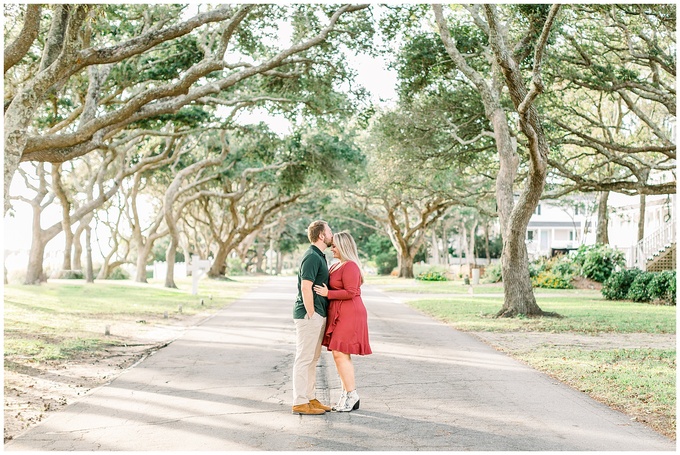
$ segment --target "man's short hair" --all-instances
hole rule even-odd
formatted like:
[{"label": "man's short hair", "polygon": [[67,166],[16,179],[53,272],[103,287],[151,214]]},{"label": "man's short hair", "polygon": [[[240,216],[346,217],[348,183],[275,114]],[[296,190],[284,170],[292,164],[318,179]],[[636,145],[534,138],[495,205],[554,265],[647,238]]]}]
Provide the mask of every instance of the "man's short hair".
[{"label": "man's short hair", "polygon": [[320,235],[324,232],[327,224],[324,220],[318,220],[311,223],[308,228],[308,238],[311,243],[315,243],[319,239]]}]

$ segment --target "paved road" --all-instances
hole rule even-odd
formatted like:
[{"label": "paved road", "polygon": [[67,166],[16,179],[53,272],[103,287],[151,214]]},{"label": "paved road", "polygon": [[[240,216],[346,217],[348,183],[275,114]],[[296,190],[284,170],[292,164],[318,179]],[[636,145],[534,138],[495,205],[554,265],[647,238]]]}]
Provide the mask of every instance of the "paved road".
[{"label": "paved road", "polygon": [[[294,328],[290,317],[296,282],[290,278],[276,278],[255,290],[114,380],[5,445],[5,450],[114,451],[219,450],[370,450],[393,451],[437,450],[460,451],[628,451],[675,450],[675,443],[620,414],[483,344],[474,337],[449,328],[368,287],[365,291],[373,356],[355,358],[361,409],[351,413],[328,413],[322,416],[299,416],[290,414],[292,395],[291,371],[294,353]],[[319,397],[323,402],[337,401],[340,386],[330,353],[324,352],[319,370]]]}]

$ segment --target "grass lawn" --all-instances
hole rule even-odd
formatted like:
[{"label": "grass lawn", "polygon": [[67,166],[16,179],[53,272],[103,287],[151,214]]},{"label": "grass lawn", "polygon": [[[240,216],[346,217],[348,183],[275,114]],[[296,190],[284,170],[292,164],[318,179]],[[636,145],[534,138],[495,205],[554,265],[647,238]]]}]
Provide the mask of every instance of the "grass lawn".
[{"label": "grass lawn", "polygon": [[[547,339],[553,333],[605,336],[609,334],[676,334],[676,307],[652,305],[627,301],[607,301],[598,290],[558,290],[534,289],[538,305],[545,311],[558,313],[561,317],[542,317],[494,318],[503,305],[502,285],[477,285],[469,295],[469,287],[459,282],[422,282],[414,280],[381,280],[375,281],[382,290],[395,293],[423,294],[415,299],[405,298],[409,305],[462,331],[509,333],[526,332],[543,333]],[[675,440],[676,428],[676,350],[650,347],[614,349],[567,347],[552,346],[548,343],[537,348],[520,348],[509,342],[501,348],[512,356],[552,376],[606,404],[625,413]],[[428,298],[426,294],[449,294],[445,296],[438,295]]]},{"label": "grass lawn", "polygon": [[596,350],[543,348],[514,353],[518,358],[535,368],[541,370],[602,402],[647,424],[664,434],[674,437],[676,426],[676,350],[650,349],[651,348],[628,349]]},{"label": "grass lawn", "polygon": [[[675,307],[644,304],[626,301],[609,301],[602,298],[598,291],[574,291],[562,290],[560,295],[541,295],[543,290],[537,290],[537,303],[544,311],[557,312],[562,318],[547,317],[535,318],[522,317],[514,318],[493,318],[503,305],[503,295],[496,297],[460,295],[434,299],[419,299],[408,302],[411,306],[446,322],[459,329],[469,331],[522,331],[596,333],[610,332],[615,333],[675,333]],[[574,292],[574,296],[564,296],[570,292]]]},{"label": "grass lawn", "polygon": [[[88,284],[81,280],[62,280],[46,283],[39,286],[6,285],[4,289],[4,356],[34,361],[68,359],[84,352],[95,352],[108,346],[125,344],[129,325],[139,326],[173,324],[180,319],[214,311],[232,302],[252,286],[258,279],[245,278],[232,281],[200,280],[199,285],[199,295],[191,296],[191,282],[187,280],[178,282],[179,289],[164,288],[161,283],[138,284],[127,281],[100,281]],[[105,336],[105,328],[108,324],[112,336]]]}]

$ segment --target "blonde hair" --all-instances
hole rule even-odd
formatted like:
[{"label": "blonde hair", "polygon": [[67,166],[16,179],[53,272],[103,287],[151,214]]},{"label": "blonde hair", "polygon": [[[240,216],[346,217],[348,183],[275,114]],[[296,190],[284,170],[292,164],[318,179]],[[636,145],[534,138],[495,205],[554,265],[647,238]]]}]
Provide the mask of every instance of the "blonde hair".
[{"label": "blonde hair", "polygon": [[356,263],[359,269],[361,276],[361,283],[364,284],[364,276],[361,262],[358,256],[358,251],[354,240],[350,233],[346,231],[341,231],[343,232],[336,233],[333,238],[333,242],[337,249],[341,260],[345,261],[350,260]]},{"label": "blonde hair", "polygon": [[308,238],[310,243],[314,243],[319,239],[320,235],[324,232],[327,224],[324,220],[318,220],[313,222],[309,225],[307,233],[308,233]]}]

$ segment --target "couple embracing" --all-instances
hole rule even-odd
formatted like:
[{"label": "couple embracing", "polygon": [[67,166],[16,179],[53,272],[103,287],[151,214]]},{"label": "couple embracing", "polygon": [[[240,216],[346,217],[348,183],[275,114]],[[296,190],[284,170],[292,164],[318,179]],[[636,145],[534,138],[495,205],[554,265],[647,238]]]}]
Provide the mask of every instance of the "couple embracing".
[{"label": "couple embracing", "polygon": [[[298,275],[298,293],[293,314],[296,332],[296,351],[293,372],[293,414],[320,415],[328,411],[347,412],[358,409],[360,402],[356,387],[351,354],[364,355],[371,354],[368,336],[367,313],[361,297],[360,287],[364,281],[355,241],[348,232],[341,232],[334,235],[326,222],[320,220],[312,222],[308,228],[308,237],[311,244],[302,259]],[[320,403],[316,398],[316,366],[320,357],[322,345],[332,352],[343,390],[338,402],[333,408]],[[336,261],[329,269],[323,252],[329,246]]]}]

